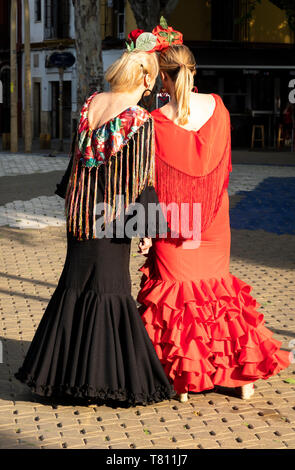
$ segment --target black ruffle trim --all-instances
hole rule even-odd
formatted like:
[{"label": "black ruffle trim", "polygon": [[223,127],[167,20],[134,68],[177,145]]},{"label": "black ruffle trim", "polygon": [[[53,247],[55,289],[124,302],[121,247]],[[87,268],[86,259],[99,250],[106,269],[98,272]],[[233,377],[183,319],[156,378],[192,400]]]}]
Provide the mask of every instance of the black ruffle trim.
[{"label": "black ruffle trim", "polygon": [[114,403],[123,404],[128,406],[147,405],[170,399],[177,395],[172,386],[158,386],[152,394],[144,393],[133,393],[127,390],[121,389],[116,390],[106,389],[98,389],[86,384],[82,386],[72,386],[68,384],[62,384],[57,386],[49,385],[37,385],[33,377],[28,374],[21,369],[16,373],[14,374],[15,378],[28,386],[32,392],[43,397],[62,398],[67,398],[76,399],[84,401],[86,405],[91,403],[102,404]]}]

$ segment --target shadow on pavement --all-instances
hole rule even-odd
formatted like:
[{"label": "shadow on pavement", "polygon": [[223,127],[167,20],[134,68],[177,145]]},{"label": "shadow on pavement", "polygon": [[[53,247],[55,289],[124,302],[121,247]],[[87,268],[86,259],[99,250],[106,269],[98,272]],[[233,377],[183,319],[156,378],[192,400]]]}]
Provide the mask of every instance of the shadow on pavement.
[{"label": "shadow on pavement", "polygon": [[[15,275],[2,272],[0,272],[0,278],[2,277],[6,279],[14,280],[22,282],[27,282],[35,284],[33,285],[44,286],[54,288],[56,287],[56,284],[51,283],[43,281],[39,279],[34,279],[26,277],[20,276]],[[4,292],[11,293],[10,292],[2,290]]]},{"label": "shadow on pavement", "polygon": [[[0,400],[17,402],[19,401],[33,403],[38,403],[47,406],[51,406],[54,410],[59,406],[99,406],[106,406],[113,409],[122,408],[129,408],[129,406],[123,402],[111,400],[106,402],[98,401],[94,399],[90,401],[82,398],[68,397],[43,397],[32,392],[28,386],[24,384],[14,377],[14,374],[18,371],[22,364],[26,353],[30,345],[30,341],[26,341],[11,339],[0,337],[0,341],[3,346],[3,362],[0,366]],[[147,406],[153,406],[152,404]],[[173,400],[177,398],[172,398]]]},{"label": "shadow on pavement", "polygon": [[287,234],[279,235],[261,230],[239,230],[231,228],[231,258],[236,258],[252,264],[259,268],[264,267],[279,268],[289,270],[295,270],[295,236]]},{"label": "shadow on pavement", "polygon": [[1,187],[0,204],[1,206],[7,203],[19,200],[27,201],[40,196],[46,196],[50,197],[55,196],[54,192],[56,188],[56,184],[59,183],[64,173],[64,171],[55,170],[50,172],[42,173],[36,173],[24,175],[2,176],[1,179]]},{"label": "shadow on pavement", "polygon": [[[267,328],[273,332],[274,334],[281,335],[289,336],[290,337],[295,338],[295,331],[284,330],[271,327],[267,326]],[[281,349],[290,351],[288,350],[290,349],[281,348]]]},{"label": "shadow on pavement", "polygon": [[40,449],[40,446],[36,443],[36,439],[34,437],[26,436],[21,436],[16,430],[15,435],[12,435],[13,431],[9,430],[2,430],[0,433],[0,449],[22,449],[20,448],[29,449]]},{"label": "shadow on pavement", "polygon": [[46,231],[46,235],[49,237],[47,241],[53,243],[62,241],[66,247],[66,230],[65,226],[59,227],[47,227],[43,229],[38,230],[34,229],[23,229],[15,228],[7,226],[0,226],[0,235],[1,239],[5,241],[6,239],[13,243],[16,243],[30,247],[35,247],[40,249],[40,237],[36,237],[37,232],[42,232]]},{"label": "shadow on pavement", "polygon": [[[0,337],[0,341],[3,346],[3,362],[0,366],[0,400],[15,402],[19,402],[36,403],[56,409],[60,406],[69,406],[73,407],[78,406],[105,406],[112,409],[123,408],[128,408],[128,406],[121,402],[116,402],[111,400],[108,402],[100,402],[93,400],[90,402],[82,398],[62,397],[43,397],[32,392],[27,385],[22,383],[13,376],[18,371],[22,364],[26,353],[30,345],[30,341],[22,341]],[[231,396],[236,396],[235,390],[225,387],[218,387],[199,393],[202,394],[219,393]],[[283,330],[277,330],[270,328],[271,331],[278,334],[287,334],[291,336],[295,335]],[[171,402],[178,401],[176,396],[171,399]],[[147,406],[153,406],[152,404]]]},{"label": "shadow on pavement", "polygon": [[295,177],[282,178],[270,177],[265,179],[252,191],[242,191],[231,197],[230,220],[232,237],[231,250],[231,257],[242,259],[255,265],[291,269],[295,269],[295,224],[294,220],[295,206]]},{"label": "shadow on pavement", "polygon": [[295,235],[295,225],[294,221],[295,205],[295,201],[294,197],[295,191],[295,177],[268,177],[263,180],[253,191],[241,191],[236,194],[244,196],[230,211],[230,221],[231,227],[235,229],[258,230],[262,230],[280,235],[283,234],[291,234]]}]

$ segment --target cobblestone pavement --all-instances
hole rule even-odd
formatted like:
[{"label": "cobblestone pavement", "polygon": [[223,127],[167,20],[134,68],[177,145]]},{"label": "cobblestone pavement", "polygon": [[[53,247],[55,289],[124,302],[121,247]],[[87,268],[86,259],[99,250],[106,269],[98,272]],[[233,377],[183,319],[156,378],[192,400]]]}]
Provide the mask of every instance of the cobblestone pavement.
[{"label": "cobblestone pavement", "polygon": [[[17,156],[11,157],[9,166],[0,154],[0,180],[9,186],[7,178],[11,177],[14,193],[2,192],[0,203],[0,330],[0,356],[4,360],[0,365],[0,448],[77,448],[130,449],[134,448],[215,449],[221,448],[260,449],[295,449],[295,364],[270,379],[257,381],[254,397],[247,402],[237,398],[230,389],[191,394],[188,403],[182,404],[175,399],[146,407],[142,406],[127,409],[102,406],[89,407],[66,405],[39,398],[12,376],[20,365],[60,276],[66,255],[66,240],[63,216],[63,201],[57,196],[50,196],[60,180],[68,161],[62,157]],[[266,325],[282,343],[284,349],[291,350],[295,341],[295,286],[294,282],[295,252],[295,236],[289,233],[279,234],[263,230],[232,229],[231,272],[253,286],[252,294],[260,304],[260,311],[265,315]],[[294,177],[295,168],[251,165],[234,165],[229,190],[232,211],[246,195],[237,194],[242,190],[250,193],[267,178],[277,176],[281,178]],[[144,261],[136,252],[136,241],[134,240],[131,261],[132,285],[134,297],[137,293],[140,278],[139,267]],[[35,181],[45,172],[48,184],[36,194]],[[27,219],[35,224],[27,224]],[[24,180],[29,188],[24,187]]]},{"label": "cobblestone pavement", "polygon": [[[0,153],[0,172],[2,191],[0,198],[0,226],[8,225],[12,227],[23,229],[32,228],[40,229],[49,226],[61,226],[65,225],[64,212],[64,201],[58,196],[54,194],[55,184],[60,181],[62,173],[68,165],[68,158],[60,157],[51,158],[47,156],[18,154],[9,154]],[[240,191],[250,191],[257,187],[266,177],[276,177],[281,178],[295,176],[295,166],[284,166],[247,165],[237,164],[230,178],[229,195],[233,195]],[[36,197],[30,198],[35,193]]]}]

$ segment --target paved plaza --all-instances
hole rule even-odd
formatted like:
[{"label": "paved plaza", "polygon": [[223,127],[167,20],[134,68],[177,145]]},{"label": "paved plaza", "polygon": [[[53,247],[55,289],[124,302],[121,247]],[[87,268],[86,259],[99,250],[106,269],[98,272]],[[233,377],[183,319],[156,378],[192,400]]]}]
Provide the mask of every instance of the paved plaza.
[{"label": "paved plaza", "polygon": [[[241,401],[229,388],[190,395],[189,401],[183,405],[175,399],[154,405],[129,408],[112,408],[105,406],[84,406],[61,403],[33,395],[27,387],[16,380],[14,374],[21,364],[30,342],[57,284],[66,257],[66,240],[64,210],[64,200],[53,193],[69,162],[66,156],[51,157],[42,155],[6,154],[1,152],[0,160],[0,359],[0,449],[144,449],[295,449],[295,361],[288,369],[269,379],[255,382],[255,395],[250,401]],[[279,154],[270,156],[268,165],[266,152],[261,163],[251,155],[251,164],[244,164],[239,152],[238,163],[234,163],[229,186],[231,218],[231,273],[253,286],[252,294],[260,304],[259,310],[265,315],[266,325],[282,343],[282,348],[290,351],[295,350],[295,256],[294,207],[295,164],[286,165]],[[135,297],[139,287],[140,277],[138,270],[144,260],[138,253],[134,239],[131,260],[132,288]]]}]

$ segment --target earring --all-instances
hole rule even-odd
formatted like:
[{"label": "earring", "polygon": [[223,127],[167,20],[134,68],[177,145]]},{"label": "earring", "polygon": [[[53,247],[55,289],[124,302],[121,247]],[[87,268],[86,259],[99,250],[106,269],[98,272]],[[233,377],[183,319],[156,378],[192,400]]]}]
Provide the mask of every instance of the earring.
[{"label": "earring", "polygon": [[147,87],[144,92],[143,91],[142,97],[145,97],[145,95],[148,91],[149,92],[149,96],[148,94],[149,97],[152,92],[152,90]]},{"label": "earring", "polygon": [[[141,100],[145,101],[143,100],[147,98],[152,94],[152,90],[148,88],[146,88],[142,94]],[[145,96],[148,91],[150,93],[146,96]]]},{"label": "earring", "polygon": [[165,87],[162,87],[160,91],[157,95],[157,106],[155,107],[159,108],[163,106],[169,102],[170,100],[170,96]]},{"label": "earring", "polygon": [[[153,92],[151,89],[147,88],[146,88],[142,94],[140,102],[142,103],[142,106],[148,109],[151,107],[153,99]],[[145,95],[148,91],[149,93],[146,97]]]}]

